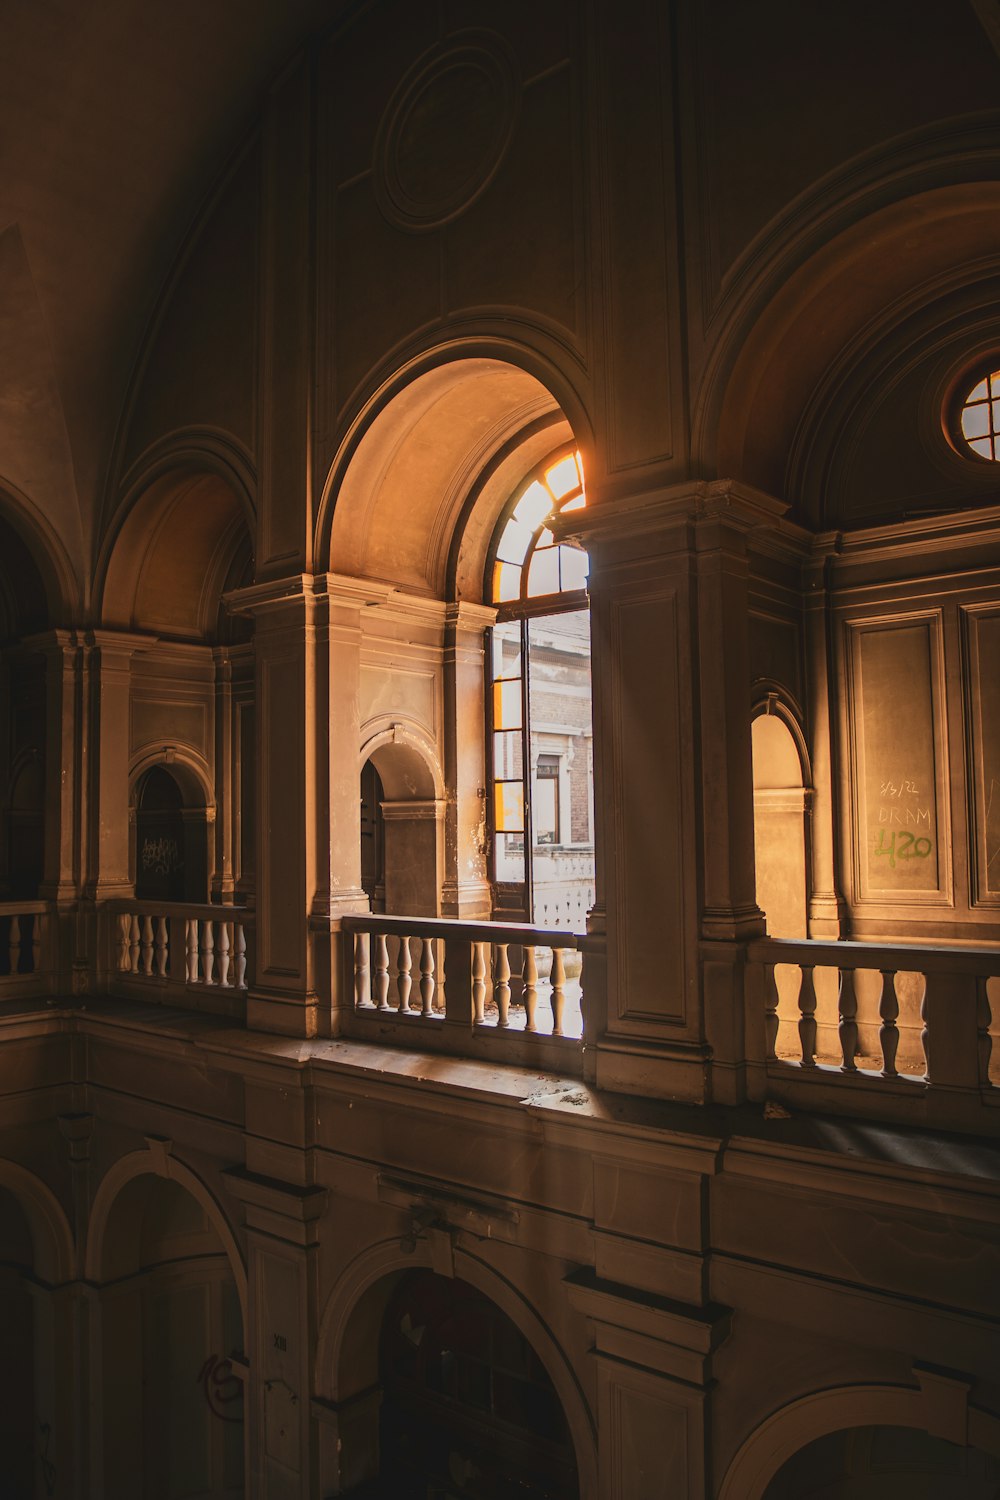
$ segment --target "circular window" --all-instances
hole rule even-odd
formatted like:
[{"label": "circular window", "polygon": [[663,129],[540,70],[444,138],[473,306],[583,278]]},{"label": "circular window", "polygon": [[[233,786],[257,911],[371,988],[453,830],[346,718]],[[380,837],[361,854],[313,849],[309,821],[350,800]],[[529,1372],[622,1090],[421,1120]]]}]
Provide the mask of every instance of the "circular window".
[{"label": "circular window", "polygon": [[964,444],[980,457],[993,462],[1000,462],[1000,368],[981,377],[968,393],[958,413],[958,429]]}]

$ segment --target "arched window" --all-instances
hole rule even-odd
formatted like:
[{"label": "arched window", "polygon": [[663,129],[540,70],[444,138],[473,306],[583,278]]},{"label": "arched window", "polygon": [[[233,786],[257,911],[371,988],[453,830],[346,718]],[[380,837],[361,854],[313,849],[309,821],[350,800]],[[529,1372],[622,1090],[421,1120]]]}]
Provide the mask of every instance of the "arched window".
[{"label": "arched window", "polygon": [[490,551],[487,596],[498,610],[490,641],[489,738],[492,786],[490,802],[493,902],[496,917],[581,931],[594,897],[593,804],[593,751],[587,554],[582,549],[557,542],[550,525],[553,517],[586,504],[580,454],[571,450],[554,454],[525,479],[501,518]]}]

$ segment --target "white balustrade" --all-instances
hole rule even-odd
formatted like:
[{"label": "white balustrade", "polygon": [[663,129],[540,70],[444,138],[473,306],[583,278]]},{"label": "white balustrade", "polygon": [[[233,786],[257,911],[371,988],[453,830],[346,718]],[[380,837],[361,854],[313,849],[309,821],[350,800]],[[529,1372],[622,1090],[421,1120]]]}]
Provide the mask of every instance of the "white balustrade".
[{"label": "white balustrade", "polygon": [[[761,939],[748,945],[747,996],[748,1061],[752,1092],[794,1103],[808,1100],[811,1108],[871,1114],[962,1129],[983,1128],[986,1105],[985,1129],[1000,1125],[1000,1057],[995,1056],[993,1040],[1000,1030],[1000,951],[916,946]],[[759,1036],[760,1058],[754,1059],[754,1035]]]},{"label": "white balustrade", "polygon": [[434,1026],[455,1021],[475,1032],[565,1039],[578,1044],[583,1032],[582,983],[582,935],[562,930],[432,919],[360,916],[345,918],[345,992],[353,998],[353,1014],[418,1019]]},{"label": "white balustrade", "polygon": [[114,966],[119,980],[152,982],[161,987],[213,991],[246,991],[248,983],[248,913],[242,908],[132,902],[112,905],[112,931],[118,935]]}]

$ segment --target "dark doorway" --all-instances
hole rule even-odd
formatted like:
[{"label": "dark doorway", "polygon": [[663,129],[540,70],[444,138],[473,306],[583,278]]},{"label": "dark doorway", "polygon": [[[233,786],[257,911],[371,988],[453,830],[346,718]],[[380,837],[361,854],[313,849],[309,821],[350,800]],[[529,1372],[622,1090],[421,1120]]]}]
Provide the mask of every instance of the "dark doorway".
[{"label": "dark doorway", "polygon": [[200,810],[185,810],[182,792],[175,778],[161,766],[153,766],[139,784],[136,812],[136,856],[135,861],[136,897],[141,900],[173,902],[207,902],[207,826],[203,816],[197,821],[190,815]]},{"label": "dark doorway", "polygon": [[380,913],[385,912],[385,848],[382,803],[385,798],[383,783],[372,761],[367,760],[361,771],[361,879],[362,887],[369,899],[370,911]]},{"label": "dark doorway", "polygon": [[422,1270],[405,1273],[391,1298],[384,1318],[380,1354],[382,1397],[380,1425],[380,1482],[375,1494],[395,1500],[575,1500],[579,1493],[574,1453],[563,1409],[548,1373],[524,1335],[496,1305],[471,1285]]}]

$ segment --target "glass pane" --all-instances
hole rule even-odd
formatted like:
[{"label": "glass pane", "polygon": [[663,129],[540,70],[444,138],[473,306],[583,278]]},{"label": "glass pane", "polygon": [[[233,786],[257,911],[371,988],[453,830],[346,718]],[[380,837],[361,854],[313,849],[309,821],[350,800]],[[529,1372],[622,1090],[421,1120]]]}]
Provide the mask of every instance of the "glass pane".
[{"label": "glass pane", "polygon": [[498,832],[524,832],[524,807],[523,786],[520,781],[497,781],[494,786],[495,802],[495,827]]},{"label": "glass pane", "polygon": [[497,561],[494,565],[493,588],[493,602],[500,603],[517,600],[520,596],[521,567],[513,564]]},{"label": "glass pane", "polygon": [[970,392],[967,398],[967,402],[972,402],[987,399],[987,380],[984,379]]},{"label": "glass pane", "polygon": [[[1000,371],[995,371],[989,376],[990,394],[994,397],[1000,397]],[[969,399],[975,399],[975,393]]]},{"label": "glass pane", "polygon": [[558,462],[545,472],[546,482],[557,500],[561,500],[572,491],[580,487],[580,476],[577,466],[576,454],[571,454]]},{"label": "glass pane", "polygon": [[586,552],[578,548],[562,547],[560,553],[561,586],[563,590],[574,590],[586,587],[589,570],[589,558]]},{"label": "glass pane", "polygon": [[515,508],[514,515],[518,520],[530,528],[532,534],[540,524],[547,519],[554,507],[552,495],[540,482],[534,481],[527,489]]},{"label": "glass pane", "polygon": [[964,408],[962,415],[962,429],[964,436],[968,439],[982,436],[989,432],[989,405],[985,404]]},{"label": "glass pane", "polygon": [[498,730],[520,729],[522,724],[522,689],[520,678],[510,680],[496,681],[493,686],[493,717],[494,728]]},{"label": "glass pane", "polygon": [[992,429],[994,433],[1000,432],[1000,400],[995,400],[991,403],[992,407]]},{"label": "glass pane", "polygon": [[493,759],[493,778],[500,780],[515,779],[520,781],[523,776],[523,733],[519,730],[511,732],[503,732],[494,734]]},{"label": "glass pane", "polygon": [[533,921],[540,925],[582,931],[594,897],[592,709],[591,705],[590,614],[585,609],[542,616],[529,620],[527,628],[531,718],[529,726],[532,810]]},{"label": "glass pane", "polygon": [[518,621],[502,622],[492,628],[492,674],[493,678],[508,677],[519,677],[521,673],[521,627]]},{"label": "glass pane", "polygon": [[990,438],[974,439],[970,443],[972,449],[987,458],[993,458],[993,453]]},{"label": "glass pane", "polygon": [[496,836],[495,855],[495,872],[497,881],[506,884],[523,884],[525,877],[524,844],[523,832],[513,833],[498,832]]},{"label": "glass pane", "polygon": [[528,597],[535,597],[559,591],[558,548],[538,550],[533,554],[528,573]]},{"label": "glass pane", "polygon": [[532,541],[534,530],[523,523],[515,517],[511,517],[503,531],[497,551],[497,556],[500,561],[519,564],[523,562]]},{"label": "glass pane", "polygon": [[580,510],[585,507],[586,502],[584,496],[580,496],[565,503],[561,508],[561,512],[567,513]]}]

